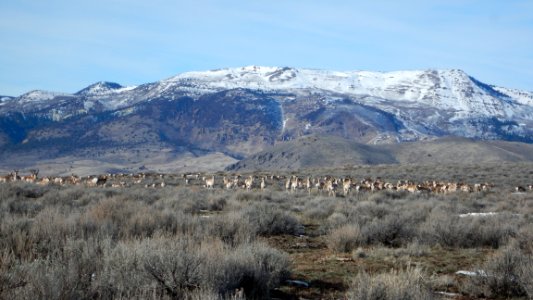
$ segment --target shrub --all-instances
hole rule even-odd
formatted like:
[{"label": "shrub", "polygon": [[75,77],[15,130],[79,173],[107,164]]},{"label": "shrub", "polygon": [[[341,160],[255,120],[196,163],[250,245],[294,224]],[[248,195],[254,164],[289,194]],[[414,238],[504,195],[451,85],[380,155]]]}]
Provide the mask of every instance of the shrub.
[{"label": "shrub", "polygon": [[245,209],[243,213],[244,218],[246,218],[255,232],[260,235],[267,235],[290,234],[297,235],[303,233],[303,228],[295,217],[272,204],[266,203],[257,203]]},{"label": "shrub", "polygon": [[15,298],[16,293],[18,289],[26,285],[25,276],[26,275],[22,269],[15,256],[11,251],[7,250],[0,250],[0,299],[11,299]]},{"label": "shrub", "polygon": [[359,273],[352,283],[347,295],[347,299],[368,300],[385,300],[408,299],[419,300],[435,299],[425,280],[424,275],[420,268],[415,268],[409,267],[404,271],[392,271],[389,273],[380,274],[373,276],[366,273]]},{"label": "shrub", "polygon": [[210,223],[209,221],[208,227],[209,235],[212,236],[217,237],[227,244],[234,246],[253,241],[256,236],[254,231],[250,229],[251,225],[245,217],[244,219],[241,213],[231,212],[225,215],[213,217]]},{"label": "shrub", "polygon": [[150,294],[165,297],[184,299],[198,299],[199,295],[206,295],[222,297],[229,295],[242,288],[247,298],[264,298],[268,296],[270,289],[278,286],[280,282],[288,276],[288,259],[286,255],[261,243],[244,243],[236,247],[229,246],[217,239],[210,238],[202,241],[192,236],[178,236],[170,237],[159,236],[138,241],[117,244],[115,248],[106,250],[104,254],[104,261],[101,273],[97,272],[94,292],[102,298],[123,298],[142,297]]},{"label": "shrub", "polygon": [[56,251],[54,256],[42,258],[27,262],[22,265],[25,271],[25,277],[24,281],[27,283],[20,292],[22,298],[53,299],[72,299],[89,298],[93,295],[91,287],[94,278],[94,274],[98,274],[102,264],[99,255],[99,244],[91,241],[75,240],[67,240],[64,247],[61,252]]},{"label": "shrub", "polygon": [[321,221],[327,218],[333,214],[335,209],[335,204],[329,199],[321,197],[317,197],[306,203],[305,202],[304,213],[305,217],[311,220],[316,221]]},{"label": "shrub", "polygon": [[[261,299],[268,298],[271,289],[277,286],[289,276],[289,261],[287,256],[279,251],[261,243],[253,243],[251,244],[244,244],[236,248],[232,251],[226,254],[222,261],[222,265],[210,270],[217,276],[218,289],[221,294],[225,294],[239,288],[243,288],[246,298],[253,299]],[[211,265],[216,267],[216,264]]]},{"label": "shrub", "polygon": [[370,223],[361,228],[362,238],[367,244],[380,244],[395,247],[409,243],[417,234],[415,222],[416,219],[407,213],[394,213],[386,216],[382,219],[375,219]]},{"label": "shrub", "polygon": [[467,287],[467,291],[478,296],[482,295],[490,297],[503,297],[507,298],[528,296],[529,298],[533,298],[533,293],[531,280],[533,273],[533,256],[525,254],[514,245],[510,245],[497,253],[484,264],[480,269],[484,272],[479,276],[470,277],[470,283]]},{"label": "shrub", "polygon": [[455,214],[439,212],[434,212],[422,226],[420,236],[423,241],[430,244],[438,244],[448,247],[462,247],[466,248],[481,247],[487,247],[498,248],[502,245],[506,244],[509,238],[516,236],[519,226],[519,219],[511,215],[500,215],[492,217],[467,217],[461,218]]},{"label": "shrub", "polygon": [[333,230],[327,237],[327,243],[328,247],[334,251],[339,252],[349,252],[353,250],[361,244],[362,235],[360,229],[358,225],[345,225]]}]

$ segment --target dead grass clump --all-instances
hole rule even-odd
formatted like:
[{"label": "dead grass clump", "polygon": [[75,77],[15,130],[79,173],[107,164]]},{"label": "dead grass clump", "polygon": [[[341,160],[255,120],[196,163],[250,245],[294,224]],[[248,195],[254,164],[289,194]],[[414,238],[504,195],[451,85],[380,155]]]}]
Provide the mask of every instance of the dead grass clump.
[{"label": "dead grass clump", "polygon": [[343,226],[332,230],[330,234],[326,237],[328,248],[336,252],[342,252],[346,253],[351,251],[355,249],[362,244],[362,236],[361,231],[358,225],[345,225]]},{"label": "dead grass clump", "polygon": [[392,300],[401,299],[426,300],[435,298],[428,285],[421,269],[409,267],[404,271],[392,271],[388,273],[378,274],[373,276],[366,273],[359,273],[352,283],[347,295],[347,299],[368,300]]}]

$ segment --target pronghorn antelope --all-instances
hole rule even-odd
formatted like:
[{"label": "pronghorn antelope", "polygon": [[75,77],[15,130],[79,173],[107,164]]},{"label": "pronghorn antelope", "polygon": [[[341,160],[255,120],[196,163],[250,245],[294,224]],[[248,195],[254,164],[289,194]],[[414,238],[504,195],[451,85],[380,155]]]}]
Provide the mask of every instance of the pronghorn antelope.
[{"label": "pronghorn antelope", "polygon": [[526,189],[522,186],[516,186],[515,188],[515,192],[526,192]]},{"label": "pronghorn antelope", "polygon": [[343,192],[344,196],[347,196],[351,189],[352,184],[352,180],[349,178],[344,178],[343,183]]},{"label": "pronghorn antelope", "polygon": [[210,178],[206,178],[205,181],[205,187],[209,189],[213,189],[215,182],[215,177],[213,174]]},{"label": "pronghorn antelope", "polygon": [[293,176],[291,182],[291,189],[293,192],[297,190],[299,188],[300,184],[300,180],[297,176]]},{"label": "pronghorn antelope", "polygon": [[7,183],[5,182],[13,181],[13,178],[17,176],[12,172],[8,175],[2,176],[0,176],[0,182]]},{"label": "pronghorn antelope", "polygon": [[409,192],[413,193],[418,192],[418,185],[413,184],[409,184],[406,186],[406,190]]},{"label": "pronghorn antelope", "polygon": [[265,177],[262,177],[261,179],[260,188],[261,190],[265,190],[266,186]]},{"label": "pronghorn antelope", "polygon": [[312,187],[312,182],[309,176],[307,176],[305,180],[304,186],[306,190],[310,195]]},{"label": "pronghorn antelope", "polygon": [[461,184],[460,189],[462,190],[460,191],[467,192],[472,192],[472,188],[469,186],[465,184]]},{"label": "pronghorn antelope", "polygon": [[104,186],[107,181],[107,176],[105,175],[100,175],[102,176],[93,177],[88,180],[87,183],[88,186],[93,186],[91,187],[100,186]]},{"label": "pronghorn antelope", "polygon": [[118,183],[112,183],[111,186],[113,188],[121,188],[126,186],[125,182],[120,182]]},{"label": "pronghorn antelope", "polygon": [[13,170],[13,172],[11,174],[11,181],[18,181],[22,178],[18,175],[19,171],[20,170]]},{"label": "pronghorn antelope", "polygon": [[225,176],[223,178],[223,186],[227,189],[232,189],[233,187],[233,181]]},{"label": "pronghorn antelope", "polygon": [[253,186],[254,180],[254,178],[251,174],[249,177],[245,179],[245,186],[247,190],[251,190]]},{"label": "pronghorn antelope", "polygon": [[328,196],[336,196],[336,192],[337,184],[332,178],[328,178],[325,184],[325,187],[328,192]]},{"label": "pronghorn antelope", "polygon": [[286,190],[290,190],[291,188],[291,181],[292,177],[288,177],[286,182],[285,185]]},{"label": "pronghorn antelope", "polygon": [[73,174],[72,175],[64,179],[64,182],[67,184],[77,185],[81,183],[81,180],[77,175]]},{"label": "pronghorn antelope", "polygon": [[322,194],[322,191],[325,190],[325,181],[322,180],[318,178],[317,177],[314,185],[316,188],[318,193],[321,194]]},{"label": "pronghorn antelope", "polygon": [[240,176],[241,175],[236,175],[233,180],[233,188],[239,188]]},{"label": "pronghorn antelope", "polygon": [[26,182],[30,182],[32,183],[36,181],[39,171],[37,168],[36,170],[32,170],[30,171],[31,175],[23,176],[22,175],[21,180]]},{"label": "pronghorn antelope", "polygon": [[50,182],[50,178],[48,177],[44,177],[40,179],[37,183],[37,184],[42,185],[48,185]]},{"label": "pronghorn antelope", "polygon": [[62,185],[63,183],[63,178],[61,177],[57,177],[53,178],[53,183],[55,184]]},{"label": "pronghorn antelope", "polygon": [[395,188],[394,184],[387,182],[384,184],[384,188],[391,191],[396,190],[396,186]]}]

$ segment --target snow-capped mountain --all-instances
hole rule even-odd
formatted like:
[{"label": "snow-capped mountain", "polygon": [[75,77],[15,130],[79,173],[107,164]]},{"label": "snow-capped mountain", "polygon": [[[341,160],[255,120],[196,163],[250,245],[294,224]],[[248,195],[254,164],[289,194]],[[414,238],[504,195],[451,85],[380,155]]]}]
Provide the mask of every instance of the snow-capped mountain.
[{"label": "snow-capped mountain", "polygon": [[107,95],[113,93],[117,93],[123,90],[125,88],[124,87],[117,83],[101,81],[91,85],[75,93],[76,95],[87,96],[96,96]]},{"label": "snow-capped mountain", "polygon": [[[380,72],[354,71],[346,72],[319,70],[252,66],[234,69],[225,69],[203,72],[190,72],[181,74],[161,82],[160,87],[161,93],[177,85],[181,90],[200,94],[208,92],[238,88],[269,91],[292,90],[320,90],[334,93],[350,95],[363,95],[392,100],[414,102],[445,108],[452,108],[469,113],[474,112],[492,114],[499,112],[493,109],[496,104],[493,96],[496,90],[489,86],[479,86],[476,81],[461,70],[436,70],[414,71]],[[502,94],[513,92],[508,89],[501,89]],[[521,91],[515,91],[516,96]],[[523,92],[529,96],[533,94]]]},{"label": "snow-capped mountain", "polygon": [[[107,100],[109,109],[119,109],[143,101],[163,97],[174,98],[185,95],[196,97],[210,93],[237,88],[273,92],[286,92],[311,91],[328,94],[338,94],[353,97],[371,97],[377,103],[381,99],[420,105],[455,111],[457,115],[511,117],[522,114],[520,105],[533,106],[533,92],[522,91],[484,84],[469,76],[461,70],[434,70],[383,72],[353,71],[344,72],[323,70],[251,66],[223,69],[201,72],[186,72],[159,82],[137,86],[124,87],[119,84],[110,82],[98,82],[77,92],[73,96],[82,96],[93,99]],[[42,91],[32,91],[17,98],[18,102],[50,100],[58,96],[68,96],[68,94]]]},{"label": "snow-capped mountain", "polygon": [[13,148],[22,149],[44,145],[61,148],[64,152],[79,148],[112,147],[123,149],[146,144],[209,151],[218,151],[234,157],[249,155],[277,142],[311,134],[340,136],[359,142],[375,144],[429,139],[448,135],[483,139],[533,142],[533,93],[485,84],[460,70],[428,70],[385,72],[353,71],[335,71],[282,67],[249,66],[200,72],[189,72],[156,82],[127,87],[112,82],[98,82],[73,94],[39,91],[33,91],[18,97],[3,99],[0,103],[0,150]]},{"label": "snow-capped mountain", "polygon": [[39,90],[34,90],[20,96],[16,98],[17,103],[39,102],[47,101],[55,98],[61,96],[66,96],[70,95],[66,93],[54,92]]}]

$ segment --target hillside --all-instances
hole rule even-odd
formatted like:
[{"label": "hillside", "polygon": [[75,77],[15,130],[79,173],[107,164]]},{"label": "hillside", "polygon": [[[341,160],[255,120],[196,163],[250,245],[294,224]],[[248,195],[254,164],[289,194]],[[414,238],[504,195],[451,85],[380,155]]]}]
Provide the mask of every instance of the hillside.
[{"label": "hillside", "polygon": [[280,143],[270,148],[250,156],[228,167],[228,171],[291,170],[352,167],[363,165],[396,164],[423,164],[427,165],[438,164],[446,165],[455,164],[476,164],[506,162],[533,162],[533,145],[524,143],[496,141],[479,141],[462,138],[443,138],[431,141],[425,141],[380,145],[367,145],[336,137],[311,136],[298,139],[293,141]]}]

